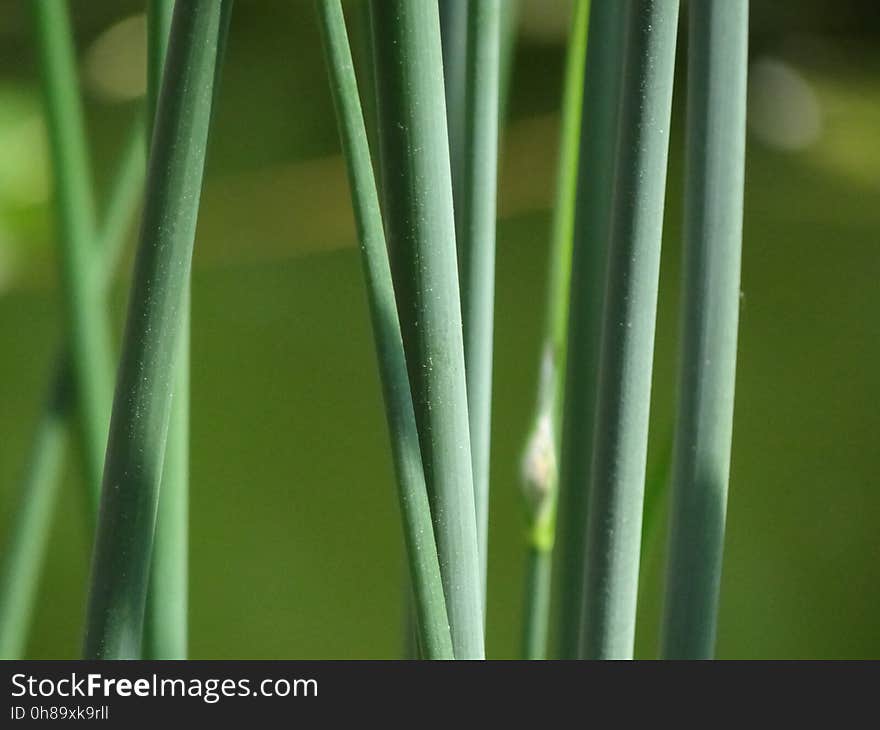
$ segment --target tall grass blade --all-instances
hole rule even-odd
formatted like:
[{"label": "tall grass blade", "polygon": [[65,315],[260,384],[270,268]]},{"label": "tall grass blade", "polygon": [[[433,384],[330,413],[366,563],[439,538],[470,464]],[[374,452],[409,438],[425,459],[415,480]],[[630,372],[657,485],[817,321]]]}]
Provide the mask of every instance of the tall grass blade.
[{"label": "tall grass blade", "polygon": [[378,155],[374,152],[378,149],[378,126],[376,102],[376,86],[374,71],[370,13],[370,3],[362,0],[354,7],[355,19],[350,30],[351,39],[350,44],[354,61],[356,77],[360,79],[359,85],[361,92],[359,97],[370,150],[374,150],[372,158],[374,179],[378,187],[380,185]]},{"label": "tall grass blade", "polygon": [[455,655],[459,659],[484,658],[481,585],[476,528],[453,209],[437,3],[396,0],[373,0],[371,7],[377,86],[385,222],[414,406]]},{"label": "tall grass blade", "polygon": [[398,481],[399,495],[417,622],[419,644],[427,659],[453,659],[453,650],[419,446],[418,435],[377,192],[355,74],[340,0],[318,0],[317,5],[333,95],[348,172],[361,247],[362,259],[386,406],[386,412]]},{"label": "tall grass blade", "polygon": [[167,49],[174,8],[175,0],[147,0],[147,70],[146,111],[148,130],[148,140],[152,140],[156,111],[161,87],[162,75],[167,55]]},{"label": "tall grass blade", "polygon": [[148,578],[166,438],[170,416],[181,316],[190,269],[211,113],[221,18],[226,1],[196,0],[176,4],[149,163],[146,199],[112,415],[100,514],[92,569],[84,652],[87,658],[135,658],[140,656]]},{"label": "tall grass blade", "polygon": [[[75,400],[70,357],[66,344],[56,362],[45,403],[41,412],[9,522],[8,538],[0,556],[0,659],[16,659],[22,656],[42,570],[65,449],[68,441],[70,416]],[[95,253],[102,293],[105,295],[123,247],[135,208],[140,201],[144,166],[144,128],[140,118],[132,127],[111,187],[111,196],[105,212],[99,248]],[[87,506],[89,514],[88,524],[93,524],[91,502]]]},{"label": "tall grass blade", "polygon": [[468,26],[469,0],[439,0],[439,6],[444,86],[455,214],[457,220],[461,204],[460,195],[464,161],[465,117],[468,39]]},{"label": "tall grass blade", "polygon": [[710,659],[714,653],[732,439],[741,257],[745,144],[748,0],[706,0],[690,4],[688,81],[687,158],[681,361],[662,652],[665,658]]},{"label": "tall grass blade", "polygon": [[480,558],[483,604],[485,609],[487,560],[492,382],[496,227],[496,198],[498,163],[500,30],[500,0],[482,0],[468,3],[464,140],[459,218],[456,224],[461,287],[466,380],[478,544]]},{"label": "tall grass blade", "polygon": [[[558,299],[552,325],[558,343],[552,355],[556,367],[565,368],[564,380],[560,385],[565,395],[563,412],[559,416],[562,426],[560,460],[556,553],[559,606],[559,656],[570,660],[579,657],[586,546],[586,531],[598,389],[599,355],[616,152],[618,143],[623,62],[625,46],[625,3],[618,0],[591,0],[580,121],[580,139],[569,292],[567,336],[562,335],[564,313]],[[554,286],[561,286],[567,273],[560,263]],[[558,221],[561,236],[568,222],[561,216]]]},{"label": "tall grass blade", "polygon": [[[187,284],[182,306],[175,381],[162,475],[145,620],[144,655],[150,659],[185,659],[187,650],[188,573],[189,441],[189,388],[190,292]],[[147,8],[148,43],[147,48],[147,121],[151,140],[175,0],[149,0]]]},{"label": "tall grass blade", "polygon": [[547,293],[546,317],[538,400],[534,421],[525,451],[523,466],[529,525],[528,532],[523,655],[525,659],[545,659],[547,654],[547,640],[550,609],[551,571],[558,493],[559,438],[564,390],[569,298],[583,92],[583,85],[590,1],[578,0],[574,5],[567,54],[562,106],[556,200],[550,251],[550,270]]},{"label": "tall grass blade", "polygon": [[631,658],[633,653],[655,323],[678,10],[678,0],[627,0],[626,6],[627,40],[620,117],[620,142],[617,156],[600,359],[598,407],[588,514],[584,620],[581,645],[586,658]]},{"label": "tall grass blade", "polygon": [[97,269],[94,265],[95,229],[95,208],[72,34],[67,4],[62,0],[38,0],[29,4],[34,22],[44,93],[59,231],[60,275],[73,373],[76,385],[80,436],[82,440],[86,482],[92,495],[93,506],[97,506],[110,411],[113,360],[107,319]]}]

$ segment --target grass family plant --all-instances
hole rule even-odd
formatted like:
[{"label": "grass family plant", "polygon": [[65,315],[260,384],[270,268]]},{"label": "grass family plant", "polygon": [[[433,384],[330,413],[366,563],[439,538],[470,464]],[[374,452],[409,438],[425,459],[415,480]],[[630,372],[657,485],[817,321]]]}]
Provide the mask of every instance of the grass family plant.
[{"label": "grass family plant", "polygon": [[523,479],[528,519],[526,573],[524,609],[523,657],[530,659],[544,659],[547,655],[551,605],[552,561],[555,540],[562,411],[565,388],[569,303],[582,119],[587,36],[589,23],[590,0],[579,0],[574,4],[567,54],[561,117],[557,188],[551,241],[544,334],[536,411],[523,458]]},{"label": "grass family plant", "polygon": [[399,497],[418,624],[419,645],[427,659],[453,659],[453,649],[428,499],[405,357],[377,191],[341,3],[337,0],[318,0],[317,5],[331,85],[350,182],[378,359],[385,397],[386,411],[399,488]]},{"label": "grass family plant", "polygon": [[669,658],[711,658],[714,652],[731,451],[739,305],[744,174],[748,1],[707,0],[689,5],[689,37],[687,139],[683,297],[678,405],[665,614],[663,625],[662,656]]},{"label": "grass family plant", "polygon": [[448,136],[444,95],[439,15],[436,4],[401,0],[373,0],[371,7],[385,223],[397,302],[441,570],[455,658],[484,658],[481,579],[477,539],[457,257]]},{"label": "grass family plant", "polygon": [[619,124],[619,138],[608,245],[608,259],[598,377],[599,384],[587,518],[583,621],[581,631],[581,653],[588,658],[632,658],[634,641],[653,352],[671,106],[678,13],[677,0],[631,0],[625,4],[626,39]]},{"label": "grass family plant", "polygon": [[223,17],[228,2],[196,1],[176,4],[152,139],[144,211],[111,422],[88,605],[85,655],[90,658],[135,658],[140,656],[150,563],[176,366],[177,348],[187,290],[211,115]]},{"label": "grass family plant", "polygon": [[[537,404],[522,464],[527,513],[523,648],[526,659],[633,657],[640,559],[651,543],[671,483],[669,545],[661,656],[705,659],[714,653],[731,450],[742,231],[748,0],[692,0],[689,4],[683,302],[674,447],[665,450],[646,486],[649,411],[679,8],[679,0],[574,0],[570,24]],[[232,0],[147,0],[147,111],[134,122],[103,207],[95,204],[70,17],[64,0],[30,1],[41,72],[53,179],[65,333],[23,472],[0,565],[0,657],[17,658],[24,652],[72,424],[81,440],[93,545],[84,645],[86,659],[186,658],[188,647],[189,398],[191,266],[206,159]],[[355,7],[355,66],[341,0],[314,0],[350,191],[394,466],[410,586],[413,653],[429,659],[483,659],[486,655],[492,394],[499,140],[507,99],[518,1],[505,0],[361,0]],[[106,297],[143,185],[145,151],[148,155],[143,208],[117,376]]]}]

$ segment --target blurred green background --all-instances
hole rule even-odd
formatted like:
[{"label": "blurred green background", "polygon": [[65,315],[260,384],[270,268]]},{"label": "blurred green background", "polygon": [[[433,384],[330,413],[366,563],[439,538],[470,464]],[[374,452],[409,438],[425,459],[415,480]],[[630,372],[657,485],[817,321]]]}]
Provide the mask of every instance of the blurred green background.
[{"label": "blurred green background", "polygon": [[[234,15],[200,218],[194,273],[191,552],[191,653],[194,658],[388,658],[402,653],[404,562],[386,430],[346,185],[311,1],[239,0]],[[753,0],[742,310],[734,446],[718,655],[732,658],[880,657],[880,382],[880,45],[880,6],[873,0]],[[519,458],[535,397],[568,2],[525,0],[522,8],[503,153],[497,279],[488,632],[488,656],[506,659],[518,655],[523,567]],[[29,0],[1,0],[0,16],[0,531],[6,531],[11,503],[62,331],[44,131],[26,4]],[[72,0],[97,186],[104,193],[129,125],[139,110],[144,72],[142,2]],[[80,643],[87,564],[78,452],[71,448],[28,653],[33,658],[75,658]],[[653,393],[650,470],[664,461],[673,425],[679,274],[686,35],[682,27],[670,166]],[[666,518],[644,547],[637,653],[656,656]],[[131,259],[122,268],[115,295],[118,333]],[[357,37],[358,7],[350,2],[349,25]]]}]

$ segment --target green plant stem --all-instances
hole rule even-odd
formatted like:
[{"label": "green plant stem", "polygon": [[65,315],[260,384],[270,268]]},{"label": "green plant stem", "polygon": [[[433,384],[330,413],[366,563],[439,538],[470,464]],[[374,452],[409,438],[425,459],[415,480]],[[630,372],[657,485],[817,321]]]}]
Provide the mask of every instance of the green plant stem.
[{"label": "green plant stem", "polygon": [[84,653],[87,658],[136,658],[140,656],[149,570],[166,438],[170,416],[181,316],[190,269],[211,115],[222,13],[226,2],[193,0],[176,4],[157,113],[148,172],[145,206],[111,421],[101,505],[91,577]]},{"label": "green plant stem", "polygon": [[146,163],[145,146],[146,140],[145,121],[139,113],[132,124],[113,177],[100,228],[100,236],[95,258],[101,292],[106,305],[106,297],[114,276],[118,271],[135,215],[142,201]]},{"label": "green plant stem", "polygon": [[376,103],[376,85],[374,75],[372,41],[370,27],[370,3],[365,0],[356,3],[351,46],[355,65],[355,74],[359,79],[360,97],[364,122],[367,132],[369,149],[375,151],[372,158],[374,179],[378,187],[380,183],[378,164],[375,153],[378,148],[378,127]]},{"label": "green plant stem", "polygon": [[523,658],[531,660],[542,660],[546,658],[550,612],[552,565],[552,550],[548,550],[534,544],[528,544],[527,549],[526,576],[524,601],[526,606],[523,629]]},{"label": "green plant stem", "polygon": [[440,0],[439,4],[443,73],[450,160],[453,188],[454,208],[457,220],[460,205],[461,182],[463,175],[465,137],[466,93],[467,81],[466,60],[468,49],[468,12],[469,0]]},{"label": "green plant stem", "polygon": [[66,415],[71,394],[65,389],[58,389],[56,385],[69,383],[69,378],[56,374],[49,397],[40,417],[25,472],[9,526],[9,534],[0,565],[0,660],[20,659],[25,648],[30,621],[50,533],[52,515],[68,433]]},{"label": "green plant stem", "polygon": [[460,201],[461,212],[457,228],[458,252],[461,287],[467,395],[479,557],[480,561],[483,604],[485,610],[487,560],[492,384],[494,297],[496,233],[496,201],[498,148],[500,0],[481,0],[468,3],[464,143]]},{"label": "green plant stem", "polygon": [[94,264],[95,230],[95,210],[83,117],[79,94],[75,52],[67,5],[63,0],[40,0],[29,4],[33,17],[44,91],[59,231],[60,275],[78,407],[80,437],[82,441],[86,483],[92,496],[92,504],[97,506],[101,480],[101,470],[106,442],[113,377],[113,361],[107,320],[97,268]]},{"label": "green plant stem", "polygon": [[[599,354],[616,150],[618,142],[623,59],[625,47],[625,3],[618,0],[592,0],[589,12],[589,24],[580,119],[580,135],[569,282],[567,335],[563,336],[563,305],[558,302],[549,325],[565,347],[552,355],[566,373],[560,387],[565,394],[563,412],[559,415],[561,430],[556,556],[559,591],[559,655],[567,660],[579,657],[588,505],[598,391]],[[566,277],[563,257],[558,258],[554,287],[561,286]],[[557,219],[560,236],[571,221],[562,216]]]},{"label": "green plant stem", "polygon": [[[550,563],[553,551],[558,491],[559,435],[561,431],[562,401],[564,394],[566,346],[568,330],[568,311],[583,92],[583,85],[590,1],[578,0],[574,6],[567,55],[562,105],[556,201],[551,242],[544,342],[541,367],[541,382],[534,422],[523,459],[549,460],[553,467],[536,471],[526,462],[527,501],[539,503],[529,513],[528,561],[530,566],[540,566],[539,576],[543,577],[544,563]],[[531,567],[527,572],[527,588],[525,596],[525,628],[523,654],[526,659],[546,659],[551,581],[533,580]],[[529,474],[542,475],[542,480],[529,479]],[[549,444],[540,442],[549,430]]]},{"label": "green plant stem", "polygon": [[155,118],[161,86],[162,76],[167,53],[168,41],[174,8],[175,0],[147,0],[147,72],[146,111],[148,135],[148,140],[152,140],[154,129]]},{"label": "green plant stem", "polygon": [[678,0],[628,0],[626,56],[620,117],[620,143],[617,157],[600,360],[598,406],[588,520],[582,648],[585,658],[631,658],[633,652],[655,324],[678,11]]},{"label": "green plant stem", "polygon": [[[145,619],[144,656],[150,659],[185,659],[187,651],[188,573],[189,443],[189,386],[190,288],[187,284],[182,306],[175,381],[162,475]],[[174,5],[173,0],[149,0],[147,10],[148,46],[146,117],[151,140]]]},{"label": "green plant stem", "polygon": [[386,412],[398,482],[399,498],[416,612],[419,644],[427,659],[453,659],[453,650],[421,457],[416,423],[377,191],[340,0],[318,0],[317,4],[334,101],[352,194],[375,341],[386,406]]},{"label": "green plant stem", "polygon": [[689,5],[689,37],[686,188],[681,362],[679,377],[678,411],[662,651],[664,659],[710,659],[714,654],[732,440],[741,258],[745,146],[748,0],[706,0]]},{"label": "green plant stem", "polygon": [[[19,659],[23,653],[45,554],[69,430],[69,421],[74,400],[74,385],[69,353],[65,347],[58,356],[43,409],[40,415],[24,473],[20,482],[9,524],[8,538],[0,559],[0,659]],[[100,273],[99,281],[105,296],[125,242],[134,211],[140,200],[144,166],[144,127],[140,118],[133,126],[114,177],[96,258]]]},{"label": "green plant stem", "polygon": [[385,221],[407,363],[455,656],[459,659],[478,659],[484,656],[481,585],[476,528],[452,194],[441,56],[439,20],[436,3],[401,0],[373,0],[371,8],[376,72]]}]

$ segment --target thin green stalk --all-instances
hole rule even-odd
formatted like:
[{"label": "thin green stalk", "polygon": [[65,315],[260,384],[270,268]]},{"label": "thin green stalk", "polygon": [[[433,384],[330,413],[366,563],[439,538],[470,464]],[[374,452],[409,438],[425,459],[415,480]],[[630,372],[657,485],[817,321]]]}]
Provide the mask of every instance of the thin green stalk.
[{"label": "thin green stalk", "polygon": [[[553,406],[554,425],[561,431],[562,400],[564,396],[565,367],[567,348],[569,301],[579,163],[580,157],[580,140],[584,110],[584,76],[587,57],[587,41],[589,22],[590,0],[576,0],[570,41],[567,55],[560,138],[559,161],[557,176],[557,202],[554,215],[551,245],[545,332],[548,345],[551,349],[555,384]],[[591,108],[588,113],[592,115],[595,110]]]},{"label": "thin green stalk", "polygon": [[687,154],[681,362],[679,377],[678,412],[662,654],[665,659],[710,659],[714,654],[732,440],[741,258],[745,145],[748,0],[706,0],[690,4],[688,81]]},{"label": "thin green stalk", "polygon": [[[619,130],[619,106],[622,82],[622,62],[625,46],[625,3],[618,0],[591,0],[580,121],[580,136],[568,306],[568,331],[562,336],[563,305],[558,304],[551,327],[566,349],[554,354],[559,367],[565,367],[564,381],[560,386],[565,395],[563,412],[558,416],[562,424],[561,436],[556,554],[559,595],[559,655],[567,660],[579,657],[580,628],[582,612],[588,497],[590,490],[594,432],[598,392],[599,353],[615,159]],[[564,266],[552,274],[560,285],[565,276]],[[559,231],[572,224],[559,216]]]},{"label": "thin green stalk", "polygon": [[[378,149],[378,129],[374,72],[372,42],[370,27],[370,3],[364,0],[356,4],[356,17],[353,29],[352,51],[355,63],[355,69],[356,75],[360,80],[362,110],[368,138],[369,148],[374,151]],[[374,177],[377,186],[381,184],[379,180],[379,169],[378,161],[373,158]]]},{"label": "thin green stalk", "polygon": [[[190,343],[191,284],[188,280],[183,303],[181,330],[179,334],[178,371],[176,375],[162,477],[145,620],[144,652],[147,659],[186,659],[188,639],[188,589],[189,459]],[[219,79],[233,3],[229,2],[222,7],[221,27],[212,103],[213,115],[220,85]],[[153,26],[163,28],[166,48],[173,7],[171,0],[153,0]],[[155,64],[165,57],[154,49],[149,55]],[[150,33],[153,42],[161,42],[162,33]],[[154,66],[152,76],[160,75],[160,69]],[[153,100],[153,110],[157,100]]]},{"label": "thin green stalk", "polygon": [[383,386],[387,418],[398,481],[398,491],[417,619],[419,645],[425,657],[431,659],[453,659],[452,643],[419,445],[418,434],[379,203],[351,54],[340,0],[318,0],[317,4],[331,84],[351,190],[380,371]]},{"label": "thin green stalk", "polygon": [[[56,360],[54,373],[29,453],[27,465],[22,477],[9,524],[8,538],[0,559],[0,659],[18,659],[23,653],[45,555],[64,454],[68,439],[71,410],[74,403],[74,385],[69,353],[65,348]],[[144,126],[140,120],[134,123],[111,186],[111,197],[105,211],[99,248],[95,254],[102,294],[105,295],[125,242],[134,211],[140,201],[144,166]]]},{"label": "thin green stalk", "polygon": [[[189,382],[190,288],[187,284],[182,306],[175,381],[162,475],[145,620],[144,655],[150,659],[186,659],[187,649],[188,571],[189,443]],[[148,139],[152,139],[153,129],[175,0],[149,0],[147,10],[148,45],[146,117],[149,131]]]},{"label": "thin green stalk", "polygon": [[539,394],[534,422],[524,455],[524,484],[527,500],[532,506],[529,512],[527,586],[525,597],[524,657],[528,659],[546,658],[551,582],[547,580],[533,580],[532,573],[538,571],[543,577],[544,563],[550,564],[553,550],[556,516],[562,405],[564,393],[567,326],[583,92],[590,0],[577,0],[574,7],[567,56],[562,105],[556,203],[551,242],[544,342],[542,358]]},{"label": "thin green stalk", "polygon": [[678,9],[678,0],[627,0],[627,37],[620,119],[620,142],[617,156],[600,359],[598,406],[588,516],[582,651],[586,658],[631,658],[633,653],[654,339]]},{"label": "thin green stalk", "polygon": [[20,659],[25,649],[30,621],[50,533],[52,515],[68,433],[66,416],[69,409],[70,392],[66,389],[58,389],[57,384],[67,384],[70,380],[59,373],[53,379],[53,385],[37,426],[26,469],[9,526],[9,537],[3,552],[0,568],[0,659]]},{"label": "thin green stalk", "polygon": [[526,606],[523,630],[523,658],[531,660],[542,660],[546,658],[549,625],[552,569],[552,551],[540,548],[530,544],[527,549],[525,592],[524,600]]},{"label": "thin green stalk", "polygon": [[477,541],[454,221],[437,3],[402,0],[373,0],[371,8],[376,71],[385,221],[402,332],[439,558],[455,656],[459,659],[484,658],[480,569]]},{"label": "thin green stalk", "polygon": [[451,169],[453,185],[454,207],[457,217],[460,207],[461,179],[463,175],[464,156],[466,88],[466,59],[468,48],[468,12],[469,0],[440,0],[439,5],[443,72]]},{"label": "thin green stalk", "polygon": [[458,253],[461,287],[466,379],[474,490],[483,602],[485,609],[487,560],[491,417],[496,229],[496,202],[499,118],[500,0],[481,0],[468,3],[464,140],[460,203],[461,213],[457,222]]},{"label": "thin green stalk", "polygon": [[146,111],[148,135],[148,140],[152,139],[154,129],[155,117],[161,87],[162,75],[167,54],[168,41],[174,8],[175,0],[147,0],[147,70]]},{"label": "thin green stalk", "polygon": [[135,658],[140,656],[149,569],[166,438],[170,416],[181,316],[190,269],[211,115],[222,13],[227,1],[193,0],[176,4],[149,162],[145,206],[111,421],[101,505],[91,577],[84,653],[87,658]]},{"label": "thin green stalk", "polygon": [[138,114],[132,124],[111,183],[107,203],[104,209],[97,250],[94,255],[102,294],[106,303],[106,296],[114,276],[118,270],[135,214],[142,201],[146,160],[145,149],[146,135],[144,118]]},{"label": "thin green stalk", "polygon": [[107,318],[102,295],[99,272],[94,264],[95,228],[95,210],[77,73],[75,52],[67,5],[63,0],[38,0],[29,4],[32,11],[41,68],[59,228],[60,275],[73,372],[76,385],[80,434],[82,440],[86,482],[92,496],[92,503],[97,506],[110,409],[113,362]]}]

